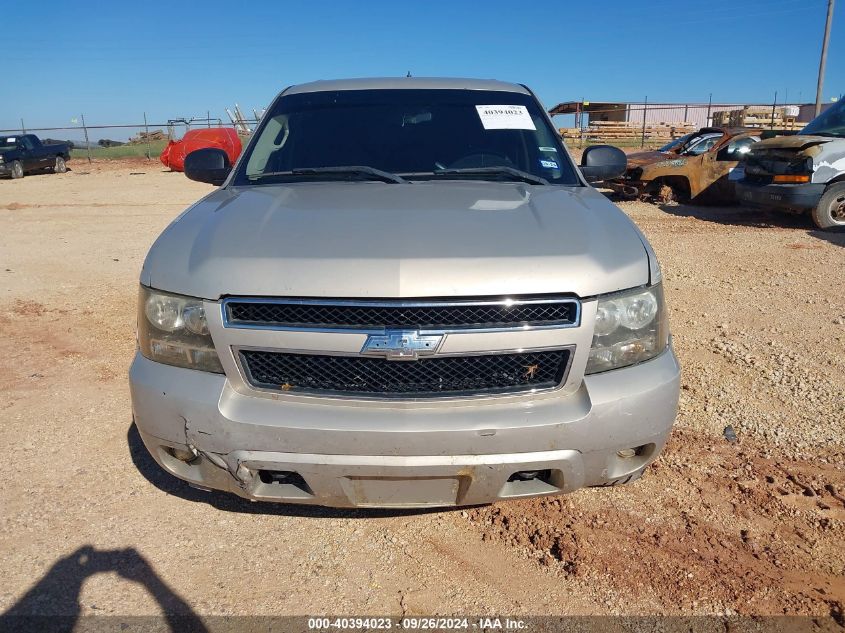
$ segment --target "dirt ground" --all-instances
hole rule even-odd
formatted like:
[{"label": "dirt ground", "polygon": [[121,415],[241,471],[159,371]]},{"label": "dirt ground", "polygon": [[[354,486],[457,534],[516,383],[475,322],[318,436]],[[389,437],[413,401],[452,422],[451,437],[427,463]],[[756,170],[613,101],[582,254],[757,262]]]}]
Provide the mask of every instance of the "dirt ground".
[{"label": "dirt ground", "polygon": [[[340,511],[253,503],[219,493],[199,493],[165,474],[150,460],[132,427],[126,372],[133,353],[137,281],[143,257],[154,238],[180,211],[210,189],[151,161],[74,164],[72,172],[0,182],[0,443],[6,458],[0,493],[0,612],[110,614],[428,614],[808,614],[834,617],[842,625],[845,594],[845,234],[818,233],[806,219],[729,208],[619,203],[650,239],[662,262],[676,348],[683,366],[682,408],[666,452],[638,483],[611,489],[586,489],[565,497],[508,502],[486,507],[422,513]],[[724,433],[729,424],[738,439],[730,443]]]}]

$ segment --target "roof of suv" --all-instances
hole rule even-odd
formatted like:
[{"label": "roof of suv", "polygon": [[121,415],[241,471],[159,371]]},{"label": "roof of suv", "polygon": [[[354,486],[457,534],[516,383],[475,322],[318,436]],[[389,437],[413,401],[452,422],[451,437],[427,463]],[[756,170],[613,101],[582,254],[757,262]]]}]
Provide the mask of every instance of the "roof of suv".
[{"label": "roof of suv", "polygon": [[327,80],[321,80],[293,86],[284,91],[284,94],[293,94],[324,91],[351,90],[399,89],[452,89],[502,91],[529,94],[528,90],[523,86],[516,84],[494,80],[488,80],[457,78],[390,77],[384,78],[366,78]]}]

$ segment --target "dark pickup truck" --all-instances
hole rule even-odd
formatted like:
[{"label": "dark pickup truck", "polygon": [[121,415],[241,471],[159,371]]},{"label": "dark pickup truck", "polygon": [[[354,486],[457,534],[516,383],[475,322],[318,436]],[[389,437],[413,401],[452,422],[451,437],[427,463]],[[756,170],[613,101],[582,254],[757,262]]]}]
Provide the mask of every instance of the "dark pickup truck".
[{"label": "dark pickup truck", "polygon": [[21,178],[27,173],[39,171],[51,171],[55,173],[63,173],[67,171],[66,163],[70,158],[70,147],[65,143],[43,144],[38,137],[32,134],[23,134],[12,136],[0,136],[0,176],[9,176],[14,179]]}]

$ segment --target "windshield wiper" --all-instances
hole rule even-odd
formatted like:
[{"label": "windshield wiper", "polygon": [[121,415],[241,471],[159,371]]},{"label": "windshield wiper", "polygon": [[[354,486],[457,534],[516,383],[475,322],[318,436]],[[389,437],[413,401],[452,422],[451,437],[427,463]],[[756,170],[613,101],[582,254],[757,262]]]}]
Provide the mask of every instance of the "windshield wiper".
[{"label": "windshield wiper", "polygon": [[455,175],[484,176],[488,175],[493,176],[506,176],[513,180],[518,180],[533,184],[546,185],[550,184],[548,180],[539,176],[508,166],[493,166],[489,167],[480,167],[449,169],[442,169],[430,173],[436,176],[447,175]]},{"label": "windshield wiper", "polygon": [[250,181],[255,182],[266,178],[303,177],[317,177],[325,175],[345,175],[362,177],[367,180],[372,180],[400,184],[408,184],[407,180],[397,175],[368,166],[334,166],[330,167],[298,168],[287,171],[268,172],[249,176]]}]

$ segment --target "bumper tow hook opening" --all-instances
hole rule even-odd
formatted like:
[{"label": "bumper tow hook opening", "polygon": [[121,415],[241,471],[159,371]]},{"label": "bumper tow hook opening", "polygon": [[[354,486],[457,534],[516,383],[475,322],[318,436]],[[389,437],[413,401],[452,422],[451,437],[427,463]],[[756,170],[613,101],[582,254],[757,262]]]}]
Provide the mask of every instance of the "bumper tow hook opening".
[{"label": "bumper tow hook opening", "polygon": [[298,472],[291,471],[259,470],[259,478],[262,483],[269,484],[292,485],[310,494],[313,494],[304,479]]},{"label": "bumper tow hook opening", "polygon": [[538,480],[548,482],[551,476],[551,470],[532,470],[530,471],[518,471],[514,473],[508,478],[507,482]]}]

